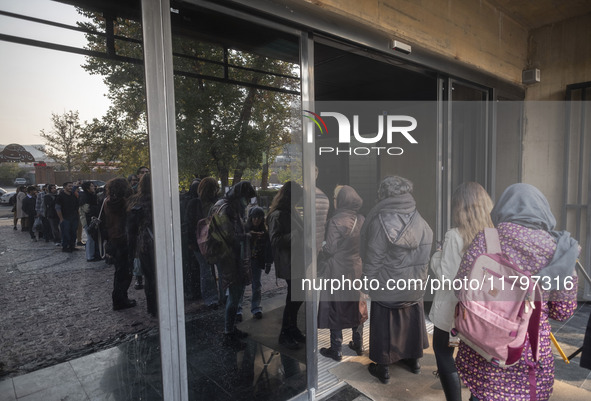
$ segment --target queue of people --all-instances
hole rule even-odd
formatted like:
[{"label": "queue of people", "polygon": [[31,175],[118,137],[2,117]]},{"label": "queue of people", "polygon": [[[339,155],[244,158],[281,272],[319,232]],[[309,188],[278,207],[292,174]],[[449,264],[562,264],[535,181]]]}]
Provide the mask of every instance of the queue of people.
[{"label": "queue of people", "polygon": [[[338,185],[333,192],[333,214],[327,219],[326,195],[317,189],[315,201],[322,203],[317,241],[326,264],[324,279],[375,280],[384,288],[391,280],[426,281],[430,267],[437,279],[452,278],[461,279],[469,275],[476,259],[490,251],[484,229],[496,228],[501,252],[527,273],[549,278],[552,283],[572,281],[570,289],[554,285],[544,289],[540,303],[539,348],[528,338],[512,366],[497,366],[455,335],[454,327],[458,312],[458,289],[445,288],[436,292],[428,318],[434,323],[433,344],[438,374],[446,401],[461,400],[461,383],[467,385],[473,401],[493,399],[526,400],[534,394],[536,400],[547,400],[552,393],[554,361],[550,347],[550,318],[563,322],[575,312],[577,280],[574,268],[581,247],[567,232],[554,231],[556,223],[544,194],[529,184],[515,184],[506,189],[495,206],[482,186],[474,182],[462,183],[453,193],[451,206],[452,226],[433,255],[433,232],[416,207],[412,182],[402,177],[390,176],[380,182],[376,204],[365,217],[359,213],[364,202],[352,186]],[[263,209],[250,203],[257,193],[247,181],[236,183],[220,198],[217,180],[208,177],[194,182],[193,194],[183,208],[188,248],[198,262],[199,282],[204,305],[213,309],[222,306],[224,310],[223,346],[244,349],[247,334],[235,327],[242,319],[242,306],[245,287],[252,284],[251,312],[254,319],[263,319],[261,275],[268,274],[274,263],[276,278],[286,281],[287,291],[278,341],[281,346],[297,350],[307,341],[298,324],[298,313],[303,302],[295,293],[298,289],[295,281],[306,276],[304,226],[298,206],[303,197],[303,187],[292,181],[286,182],[274,198],[266,216]],[[128,297],[134,264],[138,266],[144,279],[148,313],[157,316],[151,188],[149,170],[140,175],[109,180],[102,201],[92,183],[83,183],[81,194],[67,181],[58,195],[54,185],[47,185],[42,193],[35,187],[19,187],[14,224],[20,218],[22,230],[38,241],[37,232],[61,245],[64,252],[75,251],[77,226],[80,222],[87,234],[86,258],[89,262],[102,259],[93,232],[88,230],[89,222],[103,213],[100,234],[105,243],[105,260],[114,266],[113,310],[135,307],[136,302]],[[343,330],[351,330],[350,350],[363,355],[363,324],[369,318],[369,373],[385,384],[390,381],[389,365],[400,362],[416,375],[421,372],[420,360],[429,345],[423,305],[424,287],[400,291],[384,291],[369,289],[319,293],[318,328],[330,329],[330,347],[318,350],[322,356],[338,361],[342,359]],[[197,226],[206,218],[210,218],[210,234],[219,245],[214,254],[203,254],[197,244]]]},{"label": "queue of people", "polygon": [[[499,399],[509,400],[550,399],[554,377],[554,361],[550,346],[550,331],[549,318],[563,322],[575,312],[577,279],[574,269],[580,248],[567,232],[553,231],[556,223],[545,197],[535,187],[525,184],[515,184],[506,189],[495,206],[483,187],[473,182],[461,184],[452,194],[452,227],[446,234],[443,244],[431,255],[432,231],[417,211],[412,195],[413,183],[401,177],[387,177],[381,182],[378,193],[378,202],[366,217],[358,235],[354,230],[358,205],[345,206],[344,189],[354,195],[354,189],[336,187],[335,193],[335,214],[328,224],[325,244],[321,251],[328,254],[328,265],[323,278],[365,278],[378,280],[380,289],[385,288],[387,280],[426,280],[429,264],[437,279],[449,278],[459,280],[468,276],[478,257],[492,251],[489,242],[484,236],[484,229],[496,228],[502,254],[522,271],[548,279],[554,285],[543,289],[542,300],[527,304],[541,309],[539,326],[531,330],[539,336],[539,344],[527,335],[518,355],[513,355],[514,363],[504,367],[484,356],[482,349],[475,349],[455,336],[455,319],[465,318],[457,307],[457,289],[445,288],[436,292],[429,316],[434,325],[433,344],[439,377],[446,401],[461,401],[461,382],[469,388],[472,401]],[[364,321],[363,304],[368,294],[371,299],[369,357],[372,361],[367,368],[382,384],[390,382],[389,365],[400,362],[413,373],[420,373],[420,359],[428,345],[423,306],[423,290],[385,291],[380,290],[350,295],[337,303],[344,293],[330,296],[327,291],[320,294],[318,328],[330,328],[330,348],[320,348],[320,355],[339,361],[341,357],[342,329],[352,329],[352,340],[348,345],[360,355],[362,334],[358,327]],[[484,334],[480,340],[485,343],[493,341]],[[571,282],[572,286],[557,286],[559,282]]]}]

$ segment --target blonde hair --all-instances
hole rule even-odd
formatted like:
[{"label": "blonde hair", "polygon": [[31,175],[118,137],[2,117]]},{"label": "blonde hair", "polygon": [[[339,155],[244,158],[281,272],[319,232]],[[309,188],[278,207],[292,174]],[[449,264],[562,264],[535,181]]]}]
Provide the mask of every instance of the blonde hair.
[{"label": "blonde hair", "polygon": [[468,182],[462,184],[456,188],[452,196],[452,203],[451,207],[452,215],[452,225],[457,228],[464,243],[462,253],[466,251],[478,233],[486,227],[494,227],[490,214],[493,207],[493,203],[489,195],[481,185],[475,182]]}]

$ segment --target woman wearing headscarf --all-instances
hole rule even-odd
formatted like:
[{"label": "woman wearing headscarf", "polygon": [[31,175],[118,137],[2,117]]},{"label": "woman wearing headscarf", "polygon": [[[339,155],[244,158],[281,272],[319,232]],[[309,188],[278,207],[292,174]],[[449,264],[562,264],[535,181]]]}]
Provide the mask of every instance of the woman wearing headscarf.
[{"label": "woman wearing headscarf", "polygon": [[237,309],[244,290],[245,285],[250,284],[250,260],[249,243],[243,222],[246,207],[252,198],[256,196],[256,192],[250,183],[246,181],[241,181],[230,188],[224,197],[212,207],[212,221],[210,225],[210,232],[219,246],[216,253],[216,262],[221,272],[223,289],[228,291],[228,297],[226,303],[225,314],[224,345],[232,347],[241,347],[244,345],[239,340],[247,335],[235,327]]},{"label": "woman wearing headscarf", "polygon": [[136,301],[128,298],[127,292],[132,280],[132,270],[131,261],[129,258],[126,226],[127,214],[127,200],[131,196],[132,192],[131,188],[125,178],[115,178],[108,181],[105,186],[106,194],[104,209],[105,218],[104,225],[104,235],[101,236],[108,241],[105,250],[106,254],[105,257],[108,263],[114,265],[115,270],[114,274],[112,298],[113,306],[113,310],[118,310],[130,308],[136,306]]},{"label": "woman wearing headscarf", "polygon": [[[334,194],[335,213],[328,223],[326,230],[326,242],[321,251],[327,255],[327,267],[324,275],[324,279],[343,280],[352,280],[360,279],[362,274],[362,262],[359,255],[360,235],[364,221],[364,217],[358,213],[363,204],[363,200],[351,186],[336,186]],[[353,340],[349,343],[349,347],[361,355],[363,351],[363,324],[368,318],[366,303],[359,291],[352,289],[343,289],[332,294],[325,290],[320,293],[320,298],[318,314],[318,328],[330,328],[330,348],[320,348],[319,352],[324,356],[338,361],[342,360],[342,353],[343,329],[351,328]]]},{"label": "woman wearing headscarf", "polygon": [[[262,295],[262,284],[261,279],[262,275],[262,271],[269,273],[273,261],[270,241],[268,231],[265,225],[265,216],[264,211],[261,207],[255,206],[248,211],[248,219],[246,223],[245,229],[249,236],[251,256],[250,262],[252,277],[251,283],[252,285],[251,312],[254,319],[262,319],[263,316],[261,303]],[[242,299],[238,308],[237,319],[242,322]]]},{"label": "woman wearing headscarf", "polygon": [[[544,196],[538,189],[529,184],[512,184],[502,194],[491,213],[492,220],[497,229],[502,252],[522,269],[541,278],[538,285],[544,290],[539,330],[539,361],[534,365],[536,380],[536,400],[547,400],[551,396],[554,379],[554,360],[550,346],[550,329],[549,318],[563,321],[572,315],[576,307],[577,278],[574,274],[575,261],[579,253],[578,243],[566,232],[554,231],[556,221]],[[521,357],[517,364],[506,368],[500,368],[490,363],[464,343],[460,344],[456,364],[460,376],[472,393],[471,400],[501,399],[506,400],[530,400],[530,389],[528,363],[533,360],[531,347],[527,339]],[[461,279],[467,276],[476,258],[487,251],[484,234],[480,231],[464,255],[456,278]],[[567,282],[572,284],[572,289],[566,291],[565,286]]]},{"label": "woman wearing headscarf", "polygon": [[192,252],[199,266],[199,286],[203,302],[208,307],[213,309],[218,307],[219,300],[219,296],[213,267],[201,253],[197,244],[197,236],[196,231],[198,222],[209,215],[210,210],[218,200],[218,196],[219,186],[216,179],[212,177],[207,177],[199,181],[194,181],[189,192],[195,191],[194,195],[187,203],[185,215],[187,241],[189,250]]},{"label": "woman wearing headscarf", "polygon": [[297,326],[297,316],[303,301],[294,301],[292,297],[295,289],[292,282],[292,276],[303,276],[303,262],[302,257],[304,252],[303,241],[303,222],[295,206],[303,199],[303,191],[300,185],[292,181],[287,181],[282,187],[272,201],[267,218],[275,268],[277,277],[287,281],[287,292],[279,343],[289,349],[298,349],[301,343],[305,343],[306,338]]},{"label": "woman wearing headscarf", "polygon": [[156,293],[156,277],[153,228],[152,207],[151,178],[149,173],[143,175],[137,188],[137,193],[132,196],[129,200],[127,208],[127,237],[129,249],[129,260],[139,259],[141,267],[142,273],[145,278],[144,292],[146,297],[147,311],[150,315],[156,317],[158,313]]},{"label": "woman wearing headscarf", "polygon": [[428,348],[428,338],[426,330],[423,305],[424,286],[418,285],[408,286],[406,290],[385,290],[392,282],[407,283],[426,282],[428,265],[433,236],[432,231],[416,209],[416,202],[412,195],[413,183],[407,179],[396,176],[385,177],[381,183],[378,192],[378,203],[369,213],[362,228],[360,254],[363,261],[363,278],[376,283],[369,292],[371,299],[370,336],[370,359],[375,362],[368,365],[369,372],[384,384],[389,382],[389,364],[401,361],[414,373],[418,374],[420,370],[418,359],[423,356],[423,349]]}]

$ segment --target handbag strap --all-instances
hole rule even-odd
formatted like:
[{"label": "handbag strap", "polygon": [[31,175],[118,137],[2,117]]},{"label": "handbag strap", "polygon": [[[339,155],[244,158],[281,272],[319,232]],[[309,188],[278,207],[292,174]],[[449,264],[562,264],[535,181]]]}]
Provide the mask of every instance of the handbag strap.
[{"label": "handbag strap", "polygon": [[103,200],[103,201],[101,205],[101,207],[98,217],[99,221],[100,220],[103,210],[105,202],[106,202],[106,198],[104,199]]}]

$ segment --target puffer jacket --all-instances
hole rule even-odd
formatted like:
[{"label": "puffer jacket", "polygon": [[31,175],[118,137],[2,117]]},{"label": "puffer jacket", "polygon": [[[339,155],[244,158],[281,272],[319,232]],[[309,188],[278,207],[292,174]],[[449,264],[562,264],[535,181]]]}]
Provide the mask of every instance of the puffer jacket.
[{"label": "puffer jacket", "polygon": [[[362,199],[352,187],[344,185],[338,194],[336,211],[333,217],[329,220],[326,232],[326,244],[322,250],[328,255],[327,268],[323,278],[337,280],[355,280],[360,278],[362,274],[362,263],[359,254],[360,232],[365,218],[358,212],[363,203]],[[344,288],[331,294],[328,290],[321,291],[318,313],[318,328],[340,329],[356,327],[366,321],[368,316],[366,302],[361,297],[359,292],[353,288]]]},{"label": "puffer jacket", "polygon": [[215,261],[221,271],[223,288],[227,288],[233,284],[250,285],[250,252],[249,243],[242,219],[244,214],[245,205],[240,202],[244,199],[249,199],[256,195],[249,182],[239,182],[230,189],[224,198],[220,200],[212,207],[212,221],[210,228],[212,235],[220,246]]},{"label": "puffer jacket", "polygon": [[383,199],[371,210],[362,228],[360,249],[360,253],[363,263],[363,276],[369,281],[374,279],[374,288],[369,291],[372,301],[376,301],[386,307],[391,308],[399,308],[409,306],[418,302],[422,299],[425,290],[428,271],[428,265],[433,236],[432,230],[416,209],[416,202],[410,193]]}]

